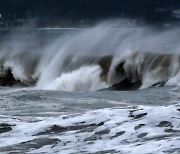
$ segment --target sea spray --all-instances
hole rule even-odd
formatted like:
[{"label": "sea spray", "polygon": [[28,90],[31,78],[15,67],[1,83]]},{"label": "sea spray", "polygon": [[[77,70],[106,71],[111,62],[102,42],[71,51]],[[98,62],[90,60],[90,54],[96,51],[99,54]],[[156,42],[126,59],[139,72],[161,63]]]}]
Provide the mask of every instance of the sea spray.
[{"label": "sea spray", "polygon": [[[99,63],[96,60],[108,55],[113,56],[112,63],[107,65],[108,69],[103,68],[100,64],[102,71],[107,70],[103,77],[100,74],[101,80],[105,81],[107,85],[111,86],[119,82],[125,78],[129,78],[131,82],[136,82],[137,80],[141,80],[144,87],[148,87],[159,82],[168,80],[176,76],[179,69],[179,54],[180,44],[179,46],[180,38],[180,29],[160,29],[144,26],[144,27],[136,25],[130,21],[120,20],[111,20],[102,22],[91,28],[78,30],[74,29],[58,29],[64,32],[59,38],[52,43],[52,41],[48,42],[39,48],[30,48],[30,44],[27,40],[19,41],[14,40],[12,41],[8,41],[1,45],[0,54],[0,58],[3,63],[2,67],[10,71],[12,75],[11,79],[13,78],[28,86],[35,84],[37,88],[45,87],[53,82],[64,74],[74,71],[78,71],[81,67]],[[168,66],[161,68],[161,64],[155,65],[153,61],[169,61],[165,58],[167,54],[177,56],[176,60],[170,60]],[[157,57],[161,54],[162,59]],[[71,31],[76,31],[75,34]],[[85,57],[90,57],[89,59]],[[160,60],[155,60],[157,58]]]},{"label": "sea spray", "polygon": [[108,86],[105,82],[101,81],[100,75],[101,73],[101,68],[98,66],[85,66],[83,67],[82,67],[77,70],[70,72],[61,74],[61,76],[57,78],[49,84],[44,87],[44,89],[53,90],[70,91],[92,91],[105,88]]}]

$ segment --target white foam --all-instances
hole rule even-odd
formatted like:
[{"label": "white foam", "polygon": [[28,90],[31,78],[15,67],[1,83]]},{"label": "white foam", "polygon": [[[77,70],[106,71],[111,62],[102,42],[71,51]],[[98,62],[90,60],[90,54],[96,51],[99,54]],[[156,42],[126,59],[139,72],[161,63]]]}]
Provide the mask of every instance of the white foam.
[{"label": "white foam", "polygon": [[172,77],[167,81],[166,86],[180,86],[180,70],[179,73],[176,74],[176,76]]},{"label": "white foam", "polygon": [[11,68],[12,73],[14,78],[17,80],[19,80],[23,82],[24,81],[28,80],[28,78],[24,72],[24,66],[12,60],[8,60],[10,61],[6,61],[4,65],[5,69]]},{"label": "white foam", "polygon": [[[44,146],[39,149],[31,149],[31,153],[45,152],[52,153],[56,151],[61,153],[70,152],[78,153],[81,151],[85,151],[91,153],[93,153],[105,150],[114,150],[118,152],[125,153],[133,153],[137,154],[143,152],[144,154],[151,153],[162,153],[163,151],[176,149],[179,148],[180,140],[179,142],[179,137],[176,132],[166,132],[165,129],[172,129],[176,131],[180,131],[179,118],[179,111],[177,110],[177,106],[174,105],[170,106],[158,106],[150,107],[144,106],[124,108],[108,108],[91,111],[89,111],[83,114],[72,115],[66,116],[62,115],[58,117],[54,118],[43,118],[38,122],[30,123],[19,121],[15,121],[13,118],[11,123],[16,124],[11,132],[0,134],[0,140],[1,146],[13,145],[27,141],[40,138],[58,139],[61,141],[55,145]],[[71,126],[76,127],[77,125],[77,129],[67,130],[63,132],[52,134],[38,135],[34,135],[47,130],[54,125],[66,128]],[[89,131],[88,126],[85,130],[82,126],[90,125],[95,123],[97,127]],[[170,125],[162,126],[158,126],[162,121],[166,121],[170,122]],[[99,137],[96,133],[104,130],[109,130],[109,133],[102,133]],[[143,138],[138,136],[143,133],[147,133]],[[116,134],[123,131],[125,132],[115,137]],[[96,134],[96,139],[89,139]],[[143,124],[143,126],[137,129],[138,126]],[[140,117],[144,112],[146,115]],[[5,121],[5,120],[0,120],[1,123]],[[131,111],[133,116],[130,116]],[[140,118],[136,118],[137,115]],[[101,123],[101,125],[97,125]]]},{"label": "white foam", "polygon": [[107,87],[107,84],[100,79],[101,70],[99,66],[84,66],[72,72],[64,73],[49,84],[47,85],[45,85],[44,89],[51,90],[71,91],[91,91],[101,89]]}]

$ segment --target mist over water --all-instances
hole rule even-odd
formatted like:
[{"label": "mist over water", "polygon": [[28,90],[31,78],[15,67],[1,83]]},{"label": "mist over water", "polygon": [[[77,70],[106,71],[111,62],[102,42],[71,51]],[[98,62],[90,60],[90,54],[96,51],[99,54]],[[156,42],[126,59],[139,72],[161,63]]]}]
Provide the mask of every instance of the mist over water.
[{"label": "mist over water", "polygon": [[[141,87],[148,87],[160,81],[166,81],[172,78],[167,85],[179,85],[179,80],[174,76],[178,76],[179,68],[180,32],[180,28],[168,29],[161,29],[144,26],[144,27],[135,25],[132,21],[126,20],[111,20],[102,22],[91,28],[85,29],[58,29],[65,32],[57,39],[51,43],[47,43],[39,48],[33,47],[26,41],[19,41],[13,40],[5,42],[1,47],[0,58],[1,56],[2,73],[1,71],[2,76],[6,76],[9,69],[14,79],[21,82],[26,85],[35,85],[39,89],[50,87],[58,80],[64,81],[61,85],[68,83],[65,79],[62,79],[67,72],[67,76],[71,76],[71,81],[78,82],[76,75],[72,74],[78,71],[83,71],[79,74],[88,73],[88,70],[84,72],[82,67],[86,66],[86,69],[91,69],[92,65],[98,65],[98,60],[104,56],[111,55],[113,56],[110,66],[106,66],[109,71],[105,74],[107,80],[103,81],[100,75],[104,70],[96,71],[96,80],[102,81],[101,85],[105,82],[110,86],[122,80],[125,74],[121,74],[114,69],[121,63],[123,63],[123,68],[126,76],[133,82],[137,80],[142,80],[143,86]],[[88,90],[92,90],[92,87],[87,88],[88,83],[84,83],[85,88],[81,89]],[[92,78],[87,74],[83,74],[82,78]],[[54,86],[60,89],[58,90],[63,90],[63,88],[59,86]],[[101,86],[94,89],[95,90],[100,89]],[[71,32],[75,30],[75,34]],[[100,69],[104,69],[102,65]],[[79,83],[71,83],[75,85]],[[157,64],[160,60],[161,62]],[[84,80],[88,82],[87,79]]]}]

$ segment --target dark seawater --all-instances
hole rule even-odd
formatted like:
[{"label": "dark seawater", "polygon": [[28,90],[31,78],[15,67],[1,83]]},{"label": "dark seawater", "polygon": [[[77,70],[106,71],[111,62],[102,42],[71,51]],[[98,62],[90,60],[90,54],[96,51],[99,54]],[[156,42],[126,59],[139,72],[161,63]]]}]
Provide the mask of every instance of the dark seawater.
[{"label": "dark seawater", "polygon": [[171,87],[157,88],[151,88],[129,92],[125,91],[117,92],[111,91],[106,92],[101,91],[95,92],[72,92],[54,91],[36,90],[24,88],[8,88],[0,87],[0,152],[3,153],[134,153],[170,153],[180,153],[180,95],[180,89]]}]

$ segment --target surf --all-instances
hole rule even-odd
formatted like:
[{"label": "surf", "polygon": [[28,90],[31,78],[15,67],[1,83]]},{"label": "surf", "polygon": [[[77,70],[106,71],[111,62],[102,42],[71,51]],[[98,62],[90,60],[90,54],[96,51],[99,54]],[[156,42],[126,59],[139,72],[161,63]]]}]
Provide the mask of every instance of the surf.
[{"label": "surf", "polygon": [[85,91],[108,90],[137,90],[151,87],[168,86],[180,86],[180,56],[179,52],[180,32],[179,28],[168,30],[170,29],[165,29],[161,30],[156,28],[148,27],[140,27],[128,21],[125,28],[123,24],[126,21],[119,20],[115,21],[106,21],[99,23],[93,27],[76,32],[77,33],[64,32],[59,38],[44,45],[39,48],[30,48],[28,42],[24,41],[19,42],[15,40],[7,41],[0,46],[0,86],[18,86],[33,87],[36,89],[43,89],[67,91]]}]

